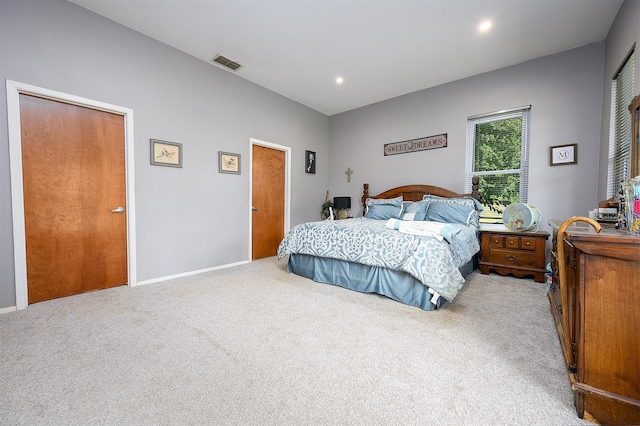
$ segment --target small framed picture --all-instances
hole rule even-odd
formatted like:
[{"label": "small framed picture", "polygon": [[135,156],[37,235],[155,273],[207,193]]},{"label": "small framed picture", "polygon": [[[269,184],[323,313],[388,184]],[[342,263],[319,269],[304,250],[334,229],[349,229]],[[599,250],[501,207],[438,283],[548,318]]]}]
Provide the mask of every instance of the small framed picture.
[{"label": "small framed picture", "polygon": [[240,154],[231,153],[219,151],[218,153],[219,161],[219,173],[241,174],[241,168],[240,164],[241,156]]},{"label": "small framed picture", "polygon": [[312,151],[306,150],[305,153],[305,173],[314,174],[315,174],[316,170],[316,153]]},{"label": "small framed picture", "polygon": [[550,166],[562,165],[571,164],[577,164],[577,144],[568,144],[570,145],[550,146]]},{"label": "small framed picture", "polygon": [[154,139],[150,139],[150,159],[151,165],[174,167],[182,167],[182,144]]}]

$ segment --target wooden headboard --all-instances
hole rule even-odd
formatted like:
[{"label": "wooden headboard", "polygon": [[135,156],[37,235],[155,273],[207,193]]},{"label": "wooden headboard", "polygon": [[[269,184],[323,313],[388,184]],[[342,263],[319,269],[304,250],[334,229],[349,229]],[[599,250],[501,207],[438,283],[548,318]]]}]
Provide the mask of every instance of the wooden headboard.
[{"label": "wooden headboard", "polygon": [[367,198],[392,198],[402,196],[404,201],[418,201],[422,200],[424,195],[433,195],[447,198],[469,196],[481,201],[481,195],[478,187],[479,179],[477,176],[472,178],[472,192],[465,194],[458,193],[438,186],[418,184],[408,185],[393,188],[373,196],[369,194],[369,184],[365,183],[363,186],[362,204],[363,208],[363,217],[366,210],[365,202]]}]

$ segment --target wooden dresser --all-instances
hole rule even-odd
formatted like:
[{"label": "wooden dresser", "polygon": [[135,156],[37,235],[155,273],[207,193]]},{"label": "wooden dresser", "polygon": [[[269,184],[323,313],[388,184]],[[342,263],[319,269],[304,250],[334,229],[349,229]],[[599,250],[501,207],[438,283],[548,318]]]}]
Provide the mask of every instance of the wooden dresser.
[{"label": "wooden dresser", "polygon": [[481,248],[479,265],[482,274],[488,274],[492,270],[500,274],[511,274],[517,277],[533,276],[536,282],[545,282],[545,276],[547,272],[545,268],[546,250],[546,242],[550,235],[544,231],[532,232],[516,232],[510,231],[504,227],[485,227],[481,225],[480,230]]},{"label": "wooden dresser", "polygon": [[[548,221],[553,230],[553,247],[551,261],[554,274],[549,299],[575,400],[575,404],[578,416],[604,424],[640,424],[640,237],[629,236],[624,232],[606,224],[598,234],[591,225],[578,221],[566,228],[564,241],[557,241],[557,232],[563,221]],[[566,269],[567,303],[562,306],[562,297],[559,285],[557,250],[558,244],[563,244]],[[568,310],[568,323],[563,322],[563,310]]]}]

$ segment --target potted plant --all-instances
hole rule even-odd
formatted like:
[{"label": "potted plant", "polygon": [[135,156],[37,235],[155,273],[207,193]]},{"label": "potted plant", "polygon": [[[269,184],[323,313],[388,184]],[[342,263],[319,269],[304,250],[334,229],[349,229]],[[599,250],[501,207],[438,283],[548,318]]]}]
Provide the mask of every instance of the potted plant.
[{"label": "potted plant", "polygon": [[324,220],[330,217],[330,210],[333,206],[333,205],[332,201],[326,200],[322,205],[321,216],[322,220]]}]

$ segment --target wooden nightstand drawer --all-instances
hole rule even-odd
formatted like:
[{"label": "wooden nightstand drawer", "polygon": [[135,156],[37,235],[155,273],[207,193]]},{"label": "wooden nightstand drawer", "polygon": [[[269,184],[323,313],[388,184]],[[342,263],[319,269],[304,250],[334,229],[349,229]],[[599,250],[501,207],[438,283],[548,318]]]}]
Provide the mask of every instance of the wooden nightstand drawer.
[{"label": "wooden nightstand drawer", "polygon": [[494,248],[493,247],[529,250],[534,251],[536,246],[536,237],[514,236],[494,235],[496,234],[490,236],[490,247]]},{"label": "wooden nightstand drawer", "polygon": [[520,240],[520,248],[524,250],[528,250],[535,251],[536,247],[536,238],[530,237],[521,237]]},{"label": "wooden nightstand drawer", "polygon": [[501,235],[491,235],[490,240],[490,246],[493,247],[504,247],[504,243],[505,237]]},{"label": "wooden nightstand drawer", "polygon": [[507,236],[509,237],[505,237],[505,247],[508,248],[514,249],[518,249],[520,245],[519,243],[520,239],[520,237]]},{"label": "wooden nightstand drawer", "polygon": [[507,266],[530,266],[534,264],[535,258],[534,253],[530,251],[499,249],[495,249],[491,251],[489,262],[501,264]]}]

